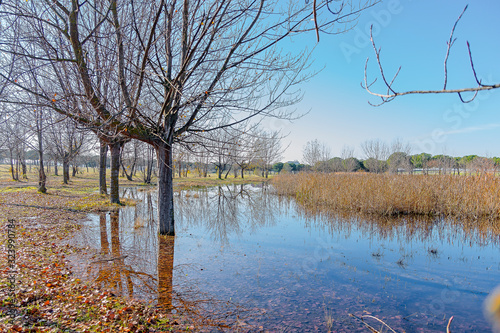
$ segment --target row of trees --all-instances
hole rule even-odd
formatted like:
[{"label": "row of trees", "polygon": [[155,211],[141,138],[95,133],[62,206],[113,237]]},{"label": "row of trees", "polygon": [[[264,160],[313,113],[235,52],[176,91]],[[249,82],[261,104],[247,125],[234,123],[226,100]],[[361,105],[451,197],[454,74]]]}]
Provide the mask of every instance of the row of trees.
[{"label": "row of trees", "polygon": [[[12,179],[17,180],[27,177],[27,166],[44,164],[46,173],[51,172],[51,166],[55,175],[59,175],[59,168],[62,167],[63,182],[67,184],[70,178],[70,168],[74,177],[80,167],[98,167],[101,159],[97,153],[99,146],[98,137],[90,131],[77,127],[74,122],[63,118],[58,121],[50,120],[47,116],[58,116],[49,112],[40,121],[45,130],[38,136],[38,130],[25,121],[28,117],[14,117],[6,119],[0,123],[0,131],[6,140],[0,141],[0,158],[9,163]],[[262,176],[266,178],[274,163],[281,159],[282,148],[281,137],[278,132],[267,133],[254,126],[247,132],[229,128],[216,138],[206,141],[203,145],[189,146],[178,146],[173,152],[173,170],[179,177],[186,176],[188,172],[196,171],[199,176],[207,177],[208,172],[216,171],[219,178],[226,177],[232,170],[235,177],[240,176],[244,178],[245,171],[259,169]],[[157,161],[154,150],[151,146],[137,140],[131,140],[122,144],[120,148],[119,163],[122,176],[132,181],[139,173],[145,183],[151,183],[152,175],[157,173]],[[104,168],[110,167],[107,158],[103,158]],[[45,161],[40,159],[39,150],[45,157]],[[107,193],[105,185],[101,192]],[[41,139],[41,146],[37,143]]]},{"label": "row of trees", "polygon": [[[294,111],[286,108],[301,99],[301,91],[294,88],[310,76],[305,70],[310,63],[308,51],[282,52],[282,42],[304,31],[331,31],[338,34],[349,28],[362,10],[374,5],[377,1],[344,2],[324,1],[250,1],[160,0],[139,2],[134,0],[86,1],[73,0],[27,1],[1,1],[0,20],[1,41],[0,74],[0,103],[8,105],[8,117],[19,117],[20,110],[32,110],[40,135],[44,129],[38,122],[48,112],[55,112],[91,131],[98,137],[102,159],[109,148],[111,155],[110,201],[118,203],[118,178],[121,146],[134,138],[149,145],[155,150],[158,163],[158,214],[161,234],[174,235],[173,192],[173,155],[175,146],[180,144],[189,149],[216,149],[227,129],[237,127],[248,121],[258,122],[264,117],[294,119]],[[44,175],[40,174],[40,191],[44,191]],[[38,148],[42,165],[43,138]],[[206,140],[213,140],[206,146]]]},{"label": "row of trees", "polygon": [[330,149],[327,145],[317,140],[309,141],[303,148],[303,158],[311,170],[322,172],[346,172],[365,171],[377,173],[387,172],[392,173],[398,173],[403,172],[412,173],[417,169],[425,173],[432,172],[442,174],[450,173],[459,174],[492,172],[500,168],[500,158],[496,157],[490,158],[473,155],[469,155],[461,157],[454,157],[442,154],[434,156],[428,153],[412,154],[410,144],[396,138],[390,145],[380,140],[367,140],[360,145],[365,159],[360,160],[354,157],[354,147],[344,146],[341,153],[341,157],[332,157]]}]

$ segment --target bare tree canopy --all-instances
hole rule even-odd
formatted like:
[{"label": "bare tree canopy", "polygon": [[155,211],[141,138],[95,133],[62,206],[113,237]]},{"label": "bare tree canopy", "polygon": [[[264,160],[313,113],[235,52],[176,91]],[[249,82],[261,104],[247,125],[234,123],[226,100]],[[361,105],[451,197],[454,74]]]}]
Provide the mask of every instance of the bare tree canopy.
[{"label": "bare tree canopy", "polygon": [[[26,94],[38,96],[40,104],[76,121],[99,134],[100,138],[117,144],[110,146],[114,161],[124,137],[139,140],[155,146],[158,162],[160,233],[174,235],[172,173],[172,144],[179,142],[200,142],[207,133],[262,117],[293,119],[294,115],[287,107],[301,100],[302,95],[297,85],[308,78],[309,52],[303,51],[284,53],[280,44],[288,37],[312,30],[339,33],[350,27],[340,28],[355,20],[361,11],[373,5],[376,1],[333,2],[329,0],[311,3],[296,1],[242,1],[166,0],[146,1],[122,0],[98,1],[60,0],[20,2],[11,0],[3,2],[0,10],[1,38],[0,51],[16,58],[30,59],[34,66],[16,66],[13,70],[6,64],[0,66],[0,79],[11,84],[15,97],[8,102],[22,103]],[[34,84],[26,79],[34,70],[38,79]]]},{"label": "bare tree canopy", "polygon": [[303,149],[303,161],[309,165],[314,168],[319,162],[323,162],[329,160],[331,157],[331,149],[326,144],[315,139],[307,142]]}]

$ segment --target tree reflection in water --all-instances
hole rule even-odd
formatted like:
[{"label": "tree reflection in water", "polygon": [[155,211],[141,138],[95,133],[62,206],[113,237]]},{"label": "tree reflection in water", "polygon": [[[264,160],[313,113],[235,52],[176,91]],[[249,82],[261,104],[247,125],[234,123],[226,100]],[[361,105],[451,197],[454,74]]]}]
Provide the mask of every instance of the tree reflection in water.
[{"label": "tree reflection in water", "polygon": [[110,289],[117,293],[127,297],[134,297],[134,285],[140,285],[151,290],[155,289],[151,282],[154,281],[153,275],[137,270],[132,263],[126,262],[127,252],[123,251],[120,238],[120,212],[117,210],[109,213],[110,219],[111,249],[109,247],[109,238],[108,240],[106,213],[99,213],[100,245],[100,256],[90,263],[87,269],[87,273],[97,285],[103,288]]},{"label": "tree reflection in water", "polygon": [[271,195],[268,184],[259,185],[227,185],[193,191],[179,192],[175,207],[180,211],[176,219],[182,227],[203,227],[209,231],[212,239],[226,245],[230,236],[240,235],[247,226],[253,231],[266,226],[275,225],[279,204],[278,197]]},{"label": "tree reflection in water", "polygon": [[[174,266],[175,237],[157,235],[156,212],[157,203],[156,193],[152,191],[139,191],[135,189],[126,189],[122,194],[137,201],[136,207],[128,207],[107,213],[101,213],[93,218],[99,224],[82,229],[77,242],[80,246],[88,246],[98,251],[86,268],[86,279],[92,281],[100,287],[108,289],[119,295],[153,301],[168,311],[174,310],[206,325],[217,327],[228,327],[252,312],[238,304],[225,300],[218,300],[217,296],[204,292],[201,286],[185,283],[182,279],[186,266]],[[252,230],[274,223],[276,202],[271,202],[267,187],[250,187],[246,185],[229,185],[203,190],[176,192],[177,218],[179,228],[203,227],[207,230],[213,241],[226,245],[230,236],[242,234],[242,224],[250,223]]]},{"label": "tree reflection in water", "polygon": [[[383,217],[355,215],[316,207],[307,207],[292,199],[276,196],[268,186],[226,185],[219,187],[179,191],[175,193],[177,237],[157,236],[156,192],[128,189],[126,195],[137,200],[137,205],[94,217],[93,223],[79,233],[80,245],[94,247],[97,255],[88,266],[88,278],[122,295],[155,302],[167,311],[174,311],[192,318],[195,322],[223,329],[246,322],[245,330],[257,329],[251,325],[265,321],[270,329],[283,327],[285,320],[292,325],[301,320],[317,320],[325,312],[321,298],[337,318],[343,318],[345,311],[368,308],[376,313],[401,312],[393,300],[415,310],[414,299],[422,304],[436,296],[432,293],[448,286],[448,280],[459,281],[453,286],[464,295],[483,290],[488,284],[486,277],[477,288],[466,286],[469,280],[483,275],[470,275],[459,260],[464,257],[462,244],[469,247],[499,246],[500,226],[496,223],[472,221],[455,221],[441,218]],[[362,288],[365,299],[388,300],[375,306],[352,296]],[[470,266],[490,265],[488,261],[474,261],[470,260]],[[457,313],[463,309],[447,303],[447,310]],[[318,268],[310,275],[304,268],[305,264]],[[402,321],[400,329],[415,329]],[[395,261],[401,257],[406,259],[398,266]],[[402,279],[406,282],[403,289],[397,282]],[[436,321],[430,314],[422,319]],[[454,275],[447,275],[447,269],[451,269]]]},{"label": "tree reflection in water", "polygon": [[158,304],[167,310],[171,310],[173,307],[172,301],[173,281],[174,254],[175,242],[175,236],[166,236],[158,235],[159,248],[157,265],[158,269]]}]

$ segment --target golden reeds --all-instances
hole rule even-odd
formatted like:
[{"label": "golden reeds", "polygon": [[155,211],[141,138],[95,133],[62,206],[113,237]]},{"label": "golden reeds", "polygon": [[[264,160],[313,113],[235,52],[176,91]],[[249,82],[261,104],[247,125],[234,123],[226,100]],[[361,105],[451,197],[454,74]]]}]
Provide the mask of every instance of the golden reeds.
[{"label": "golden reeds", "polygon": [[397,175],[361,173],[345,174],[302,173],[280,175],[273,178],[272,182],[278,194],[295,197],[300,203],[310,206],[323,207],[331,209],[388,216],[406,214],[437,216],[451,216],[459,218],[483,218],[498,219],[500,215],[500,178],[492,175],[470,176],[436,175]]}]

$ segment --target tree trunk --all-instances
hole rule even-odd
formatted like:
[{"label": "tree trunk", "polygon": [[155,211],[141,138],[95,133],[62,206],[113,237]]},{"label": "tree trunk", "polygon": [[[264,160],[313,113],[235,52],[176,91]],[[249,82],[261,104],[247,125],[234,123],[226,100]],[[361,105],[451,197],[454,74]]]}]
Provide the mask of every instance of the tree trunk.
[{"label": "tree trunk", "polygon": [[69,178],[69,162],[66,157],[64,158],[63,159],[63,182],[64,184],[68,184]]},{"label": "tree trunk", "polygon": [[244,179],[244,168],[241,168],[241,178]]},{"label": "tree trunk", "polygon": [[153,158],[151,157],[150,159],[150,155],[149,150],[147,154],[148,156],[144,178],[144,182],[147,184],[149,184],[151,183],[153,163]]},{"label": "tree trunk", "polygon": [[110,202],[120,204],[119,195],[119,179],[120,157],[120,153],[122,142],[116,142],[109,145],[111,153],[111,168],[110,191]]},{"label": "tree trunk", "polygon": [[27,175],[27,171],[26,162],[25,160],[21,160],[21,166],[23,177],[23,179],[28,179]]},{"label": "tree trunk", "polygon": [[74,166],[73,164],[72,171],[72,177],[75,177],[78,171],[77,166]]},{"label": "tree trunk", "polygon": [[16,177],[15,180],[19,181],[19,159],[16,160],[15,176]]},{"label": "tree trunk", "polygon": [[100,194],[107,194],[106,179],[106,171],[107,159],[108,145],[104,141],[100,140],[100,150],[99,171],[99,190]]},{"label": "tree trunk", "polygon": [[231,170],[232,166],[231,164],[225,175],[224,179],[227,179],[229,173]]},{"label": "tree trunk", "polygon": [[161,142],[156,146],[158,166],[158,206],[159,228],[159,233],[163,235],[175,236],[174,223],[173,189],[172,154],[172,149],[171,145],[163,142]]},{"label": "tree trunk", "polygon": [[54,172],[55,176],[59,176],[58,173],[58,164],[57,160],[54,160]]},{"label": "tree trunk", "polygon": [[42,138],[42,134],[40,129],[38,132],[38,144],[39,152],[38,150],[39,156],[39,186],[38,191],[42,193],[46,193],[47,189],[46,188],[46,176],[44,168],[43,151]]},{"label": "tree trunk", "polygon": [[15,173],[13,159],[13,154],[11,149],[10,152],[10,165],[11,175],[13,180],[15,181],[19,180],[15,177]]}]

